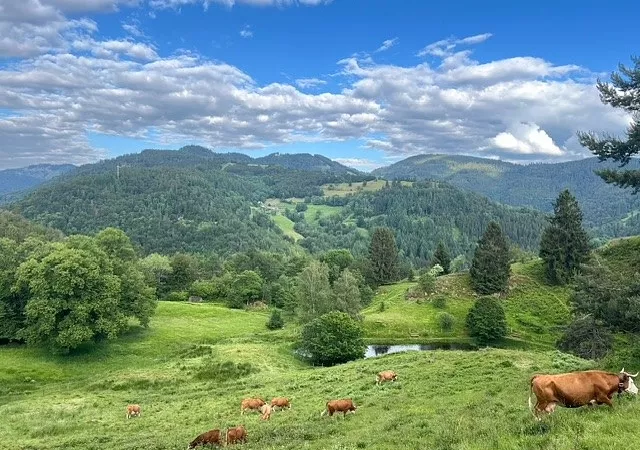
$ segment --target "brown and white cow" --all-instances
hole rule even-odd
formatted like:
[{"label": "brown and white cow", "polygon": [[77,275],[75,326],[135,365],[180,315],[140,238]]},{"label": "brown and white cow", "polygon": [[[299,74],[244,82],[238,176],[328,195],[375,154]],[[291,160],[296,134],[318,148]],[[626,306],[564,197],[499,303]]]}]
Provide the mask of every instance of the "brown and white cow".
[{"label": "brown and white cow", "polygon": [[213,429],[201,434],[194,439],[189,445],[186,450],[194,449],[199,446],[210,445],[222,445],[221,434],[219,429]]},{"label": "brown and white cow", "polygon": [[247,435],[246,429],[241,425],[236,427],[227,429],[226,438],[226,445],[234,444],[238,442],[246,443]]},{"label": "brown and white cow", "polygon": [[320,414],[323,416],[328,413],[330,417],[337,412],[343,412],[343,419],[349,411],[355,413],[357,408],[351,399],[340,399],[338,400],[333,400],[326,403],[326,409]]},{"label": "brown and white cow", "polygon": [[391,370],[384,370],[386,371],[379,372],[376,376],[376,384],[379,385],[386,381],[390,381],[393,382],[397,380],[397,373]]},{"label": "brown and white cow", "polygon": [[134,416],[140,416],[141,414],[141,408],[140,406],[136,404],[131,404],[133,405],[128,405],[126,409],[126,418],[128,419]]},{"label": "brown and white cow", "polygon": [[262,405],[261,410],[260,410],[262,414],[261,416],[261,420],[269,420],[271,415],[272,409],[270,405],[265,403],[266,404]]},{"label": "brown and white cow", "polygon": [[550,375],[536,375],[531,378],[530,388],[537,400],[534,407],[530,394],[529,399],[529,407],[536,418],[540,421],[540,415],[544,413],[552,413],[557,405],[568,408],[606,404],[612,407],[611,397],[616,393],[627,392],[637,394],[638,390],[633,380],[638,374],[629,374],[623,370],[619,374],[596,370]]},{"label": "brown and white cow", "polygon": [[266,402],[260,398],[247,398],[241,401],[241,414],[248,410],[251,411],[260,411],[262,407]]},{"label": "brown and white cow", "polygon": [[286,408],[290,409],[291,405],[289,399],[282,397],[276,397],[271,400],[271,406],[274,410],[277,408],[283,409]]}]

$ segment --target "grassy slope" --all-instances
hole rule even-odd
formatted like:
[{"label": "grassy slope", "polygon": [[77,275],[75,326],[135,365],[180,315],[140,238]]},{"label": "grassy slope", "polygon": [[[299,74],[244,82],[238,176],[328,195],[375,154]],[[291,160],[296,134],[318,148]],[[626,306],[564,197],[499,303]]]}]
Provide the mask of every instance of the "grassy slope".
[{"label": "grassy slope", "polygon": [[296,241],[304,237],[298,233],[294,229],[294,222],[287,217],[278,213],[272,217],[275,223],[283,232],[287,236],[292,238]]}]

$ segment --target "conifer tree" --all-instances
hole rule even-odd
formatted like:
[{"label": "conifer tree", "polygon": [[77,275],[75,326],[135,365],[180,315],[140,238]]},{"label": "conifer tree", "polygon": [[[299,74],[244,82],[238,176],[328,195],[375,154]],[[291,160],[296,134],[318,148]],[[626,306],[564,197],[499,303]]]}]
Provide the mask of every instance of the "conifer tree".
[{"label": "conifer tree", "polygon": [[450,273],[451,258],[448,250],[442,241],[440,241],[433,256],[432,264],[434,265],[439,264],[444,270],[444,274]]},{"label": "conifer tree", "polygon": [[566,189],[560,193],[554,204],[554,215],[550,220],[550,224],[545,230],[541,239],[539,256],[544,260],[546,279],[553,284],[565,284],[570,281],[579,270],[581,264],[585,262],[589,255],[589,245],[588,236],[582,225],[582,214],[576,198]]},{"label": "conifer tree", "polygon": [[488,224],[486,231],[479,241],[474,254],[470,271],[472,289],[481,294],[490,294],[504,291],[507,287],[510,274],[509,247],[507,240],[500,227],[496,222],[492,221]]},{"label": "conifer tree", "polygon": [[393,232],[390,228],[383,227],[374,229],[371,240],[370,249],[370,258],[372,266],[373,274],[375,281],[379,284],[389,283],[397,280],[398,276],[398,251]]}]

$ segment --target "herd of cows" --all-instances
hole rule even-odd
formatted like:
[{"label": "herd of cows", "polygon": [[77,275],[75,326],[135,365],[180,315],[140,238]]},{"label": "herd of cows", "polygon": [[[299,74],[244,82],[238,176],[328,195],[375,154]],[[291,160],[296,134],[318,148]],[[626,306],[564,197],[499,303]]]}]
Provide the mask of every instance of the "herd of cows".
[{"label": "herd of cows", "polygon": [[[615,394],[629,393],[635,395],[639,392],[634,382],[639,373],[633,374],[626,372],[623,367],[619,374],[597,370],[583,371],[549,375],[534,375],[530,382],[530,390],[537,400],[534,406],[530,395],[528,400],[530,409],[536,419],[541,420],[542,415],[552,413],[557,405],[569,408],[607,404],[613,408],[612,399]],[[224,434],[218,429],[213,429],[199,435],[187,446],[188,450],[201,446],[224,446],[247,442],[247,432],[243,425],[228,428]],[[262,420],[269,420],[272,412],[278,409],[291,409],[290,400],[284,397],[276,397],[268,404],[260,398],[246,398],[241,401],[241,415],[248,411],[260,411]],[[321,416],[343,413],[343,417],[350,412],[355,412],[357,408],[351,398],[327,401]],[[376,374],[376,385],[389,381],[393,382],[397,380],[398,374],[390,369]],[[126,411],[127,418],[141,415],[141,407],[137,405],[128,405]]]}]

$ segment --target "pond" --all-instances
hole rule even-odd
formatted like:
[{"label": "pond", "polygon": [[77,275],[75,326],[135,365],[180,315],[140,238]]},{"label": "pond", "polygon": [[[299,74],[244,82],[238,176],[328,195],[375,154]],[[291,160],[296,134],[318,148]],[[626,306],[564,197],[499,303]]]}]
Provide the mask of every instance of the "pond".
[{"label": "pond", "polygon": [[461,350],[470,351],[477,350],[477,347],[472,344],[466,343],[442,342],[435,342],[428,344],[389,345],[380,345],[376,344],[367,346],[365,354],[365,358],[369,358],[387,354],[411,351],[447,350]]}]

